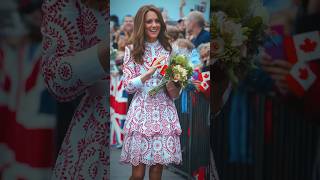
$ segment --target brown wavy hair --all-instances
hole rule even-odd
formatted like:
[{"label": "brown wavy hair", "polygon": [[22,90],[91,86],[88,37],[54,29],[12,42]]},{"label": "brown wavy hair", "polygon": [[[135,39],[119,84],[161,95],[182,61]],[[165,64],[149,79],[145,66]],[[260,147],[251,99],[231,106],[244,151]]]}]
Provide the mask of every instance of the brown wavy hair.
[{"label": "brown wavy hair", "polygon": [[164,21],[160,11],[155,6],[151,5],[147,5],[140,7],[134,19],[134,26],[132,35],[130,41],[131,44],[133,44],[132,55],[133,58],[136,63],[141,64],[143,63],[143,57],[145,49],[145,39],[146,41],[145,32],[145,16],[147,12],[152,11],[156,13],[159,19],[160,23],[161,26],[159,36],[158,34],[158,39],[160,43],[166,50],[171,52],[172,48],[169,42],[169,38],[166,31],[166,25]]}]

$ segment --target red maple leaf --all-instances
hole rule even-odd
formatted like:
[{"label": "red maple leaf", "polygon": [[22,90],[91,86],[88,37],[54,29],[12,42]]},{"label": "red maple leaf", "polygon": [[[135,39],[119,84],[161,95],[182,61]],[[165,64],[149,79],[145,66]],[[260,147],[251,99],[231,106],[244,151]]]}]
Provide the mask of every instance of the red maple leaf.
[{"label": "red maple leaf", "polygon": [[163,67],[162,65],[162,68],[160,72],[160,73],[163,77],[166,73],[167,68],[168,70],[168,65],[164,65]]},{"label": "red maple leaf", "polygon": [[311,52],[315,50],[317,46],[317,42],[313,41],[308,38],[306,38],[300,46],[300,49],[304,51],[306,53],[307,53]]},{"label": "red maple leaf", "polygon": [[204,78],[208,78],[209,76],[210,75],[206,74],[205,73]]},{"label": "red maple leaf", "polygon": [[299,78],[300,78],[304,80],[306,80],[308,77],[308,70],[305,68],[300,68],[299,71]]}]

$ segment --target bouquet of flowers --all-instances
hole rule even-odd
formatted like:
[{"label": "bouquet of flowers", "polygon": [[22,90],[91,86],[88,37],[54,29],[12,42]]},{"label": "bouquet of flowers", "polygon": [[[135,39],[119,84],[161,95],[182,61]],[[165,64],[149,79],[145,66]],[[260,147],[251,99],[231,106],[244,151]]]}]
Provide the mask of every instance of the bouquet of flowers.
[{"label": "bouquet of flowers", "polygon": [[[260,1],[254,0],[255,3],[245,0],[244,5],[254,4],[251,6],[247,6],[250,8],[241,7],[231,0],[229,0],[230,4],[226,3],[223,5],[228,7],[217,6],[218,12],[213,9],[211,27],[211,57],[215,63],[219,64],[222,70],[227,74],[233,85],[237,85],[240,79],[246,75],[248,71],[256,67],[254,64],[254,57],[259,53],[259,48],[263,43],[267,37],[266,33],[268,17],[268,14],[266,10],[262,5]],[[228,11],[218,11],[222,9],[226,9]]]},{"label": "bouquet of flowers", "polygon": [[163,65],[160,74],[164,76],[163,77],[158,86],[155,87],[149,91],[149,95],[152,96],[156,94],[160,90],[165,87],[167,82],[171,80],[172,81],[182,88],[186,87],[186,86],[189,82],[189,80],[192,75],[193,69],[185,55],[175,55],[171,57],[169,65]]}]

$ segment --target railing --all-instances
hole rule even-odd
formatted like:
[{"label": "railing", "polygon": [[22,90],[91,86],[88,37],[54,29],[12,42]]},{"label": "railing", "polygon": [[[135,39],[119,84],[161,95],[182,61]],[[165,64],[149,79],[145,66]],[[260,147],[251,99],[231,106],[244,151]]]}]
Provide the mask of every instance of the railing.
[{"label": "railing", "polygon": [[172,164],[169,168],[184,176],[188,179],[193,179],[196,175],[200,179],[205,178],[209,164],[210,132],[209,121],[209,117],[210,103],[208,99],[204,97],[204,95],[185,90],[182,95],[175,102],[178,113],[180,120],[181,127],[183,132],[180,138],[181,142],[182,156],[183,160],[182,165],[176,166]]},{"label": "railing", "polygon": [[[239,122],[230,120],[232,101],[228,102],[219,117],[213,121],[211,132],[215,160],[220,179],[225,180],[312,180],[313,165],[316,153],[317,141],[317,127],[313,124],[306,121],[299,105],[291,103],[285,103],[276,96],[270,96],[253,93],[248,93],[246,97],[247,116],[247,120],[244,124],[239,117]],[[235,135],[243,136],[238,144],[233,144]],[[237,134],[233,134],[235,130],[238,132],[242,130],[244,131]],[[232,153],[239,153],[236,157]],[[238,129],[234,130],[234,124]]]}]

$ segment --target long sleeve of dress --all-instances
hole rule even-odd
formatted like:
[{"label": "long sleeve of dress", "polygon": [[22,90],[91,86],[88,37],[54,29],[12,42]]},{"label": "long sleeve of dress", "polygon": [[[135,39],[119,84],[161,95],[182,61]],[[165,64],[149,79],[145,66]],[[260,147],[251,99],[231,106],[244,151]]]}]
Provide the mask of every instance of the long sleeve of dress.
[{"label": "long sleeve of dress", "polygon": [[[69,101],[82,94],[87,87],[106,76],[106,74],[99,62],[97,51],[97,45],[94,45],[89,48],[87,48],[80,46],[81,38],[81,24],[79,26],[79,20],[81,17],[77,8],[67,3],[63,6],[59,7],[59,3],[54,4],[55,1],[45,1],[43,7],[43,21],[41,29],[43,36],[43,40],[42,47],[43,51],[42,62],[42,72],[47,86],[50,91],[59,101]],[[96,44],[101,40],[97,40],[93,43]],[[58,10],[54,8],[61,8]]]},{"label": "long sleeve of dress", "polygon": [[134,62],[130,54],[130,50],[127,46],[125,49],[124,61],[123,66],[123,80],[124,84],[123,84],[126,91],[130,94],[132,94],[136,92],[142,88],[143,86],[143,84],[141,80],[141,75],[136,72],[138,72],[140,71],[136,68],[140,68],[139,65]]}]

